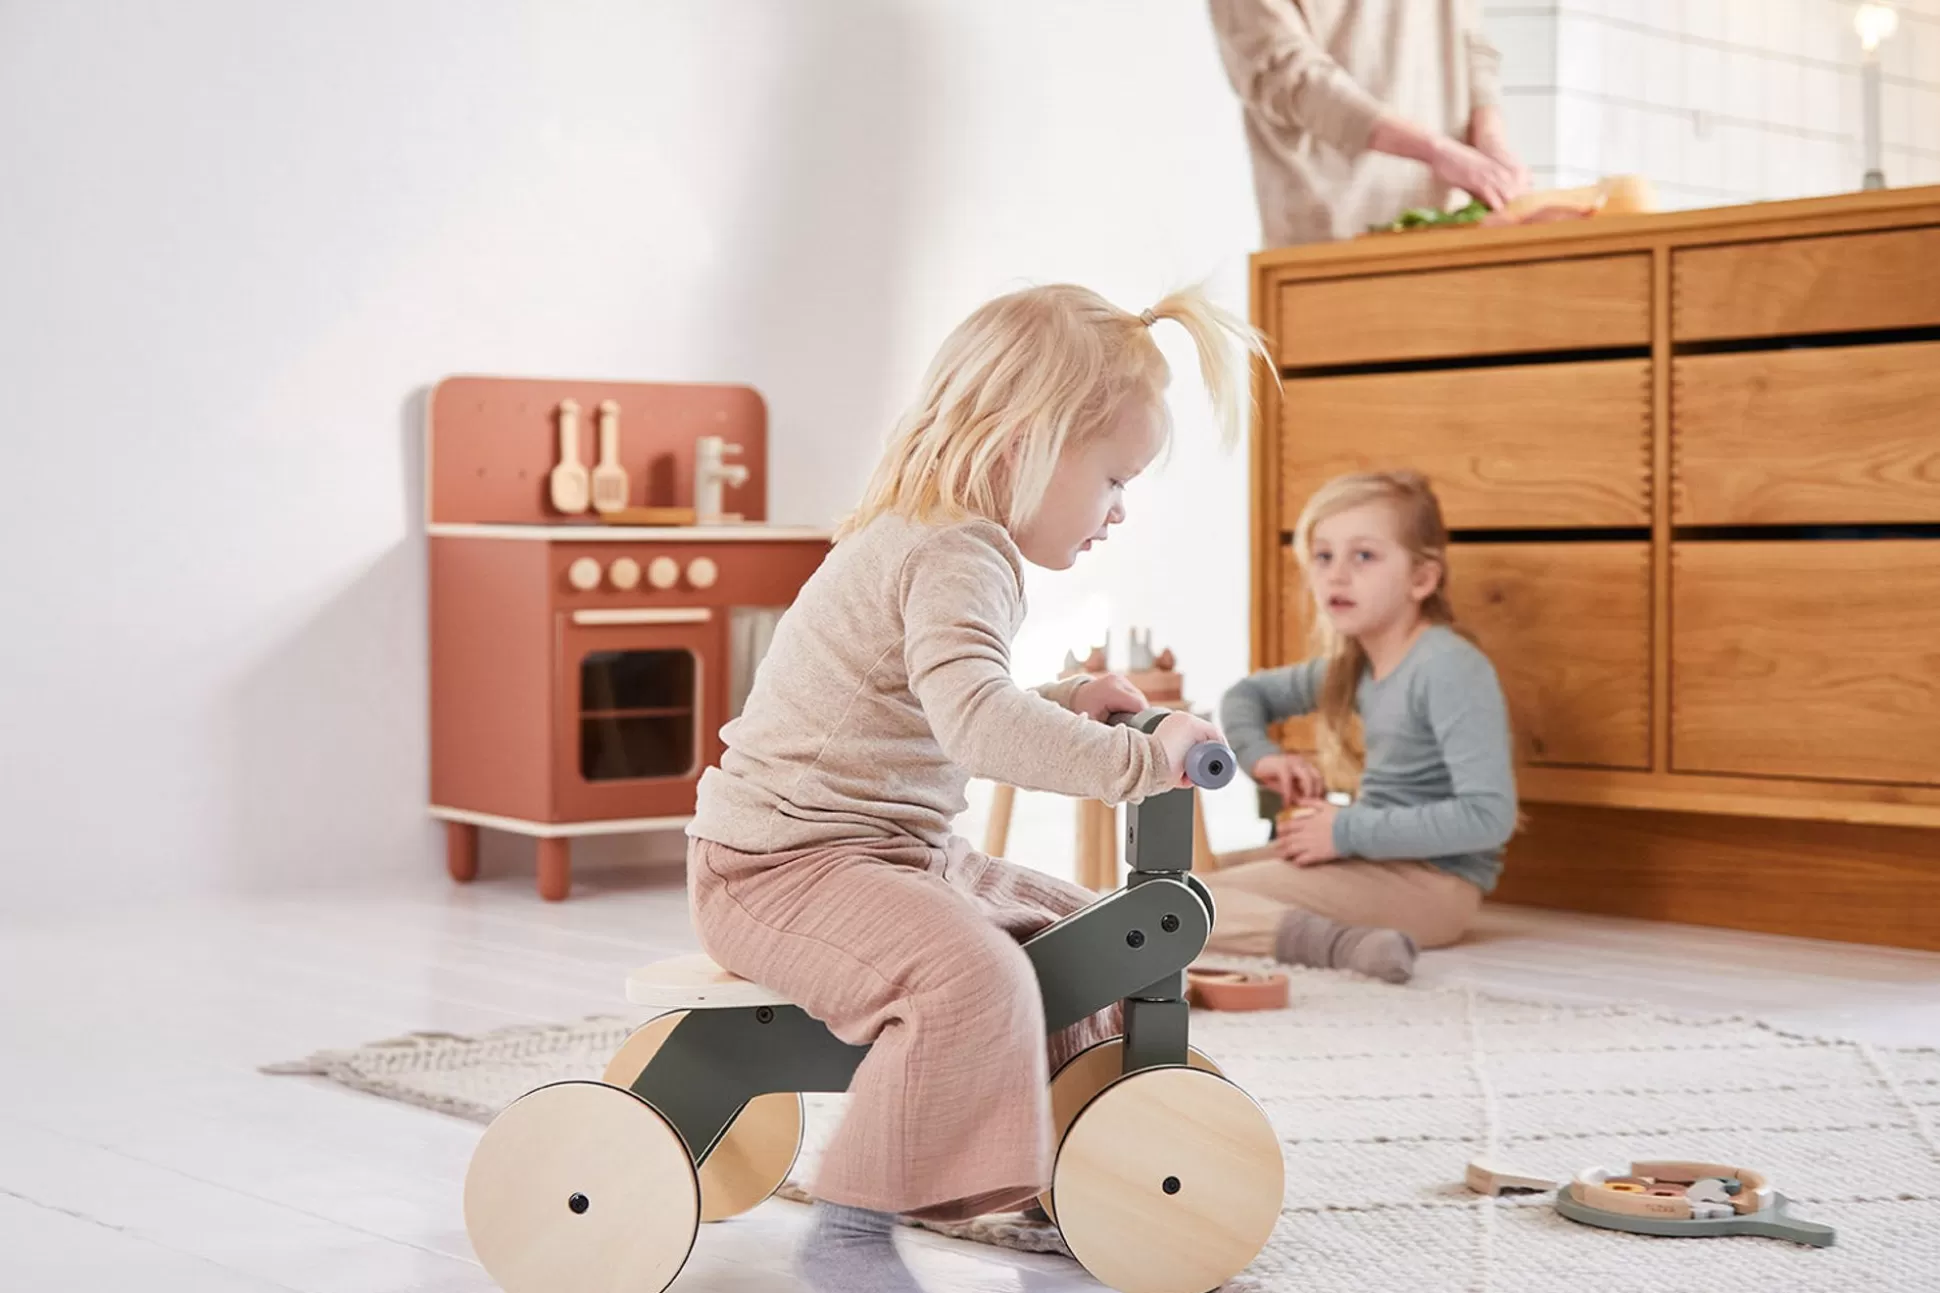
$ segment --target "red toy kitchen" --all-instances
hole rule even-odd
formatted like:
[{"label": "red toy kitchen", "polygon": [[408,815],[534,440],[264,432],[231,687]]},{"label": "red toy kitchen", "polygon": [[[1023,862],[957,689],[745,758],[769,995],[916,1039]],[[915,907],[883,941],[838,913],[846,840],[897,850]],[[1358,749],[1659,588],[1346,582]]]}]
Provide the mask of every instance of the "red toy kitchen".
[{"label": "red toy kitchen", "polygon": [[768,526],[766,410],[759,394],[748,387],[456,377],[440,382],[429,398],[426,429],[429,566],[430,814],[446,823],[449,873],[461,883],[476,877],[481,827],[534,837],[540,894],[559,901],[571,890],[570,841],[577,836],[680,829],[691,816],[698,776],[721,755],[719,729],[740,710],[777,618],[830,549],[828,531]]}]

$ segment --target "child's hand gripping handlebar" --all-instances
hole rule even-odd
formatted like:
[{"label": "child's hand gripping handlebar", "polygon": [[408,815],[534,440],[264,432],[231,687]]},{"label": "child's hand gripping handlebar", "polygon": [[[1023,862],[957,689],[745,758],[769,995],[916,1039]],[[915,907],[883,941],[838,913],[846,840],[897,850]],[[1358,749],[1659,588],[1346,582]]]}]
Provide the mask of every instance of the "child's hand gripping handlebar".
[{"label": "child's hand gripping handlebar", "polygon": [[[1159,734],[1166,745],[1168,755],[1182,771],[1181,786],[1188,783],[1209,790],[1221,788],[1231,782],[1237,771],[1237,760],[1212,724],[1180,710],[1152,708],[1136,714],[1126,711],[1112,713],[1106,721],[1114,724],[1125,723],[1145,732]],[[1180,758],[1172,753],[1180,738],[1190,742]],[[1161,727],[1169,726],[1177,730],[1173,733],[1161,732]]]}]

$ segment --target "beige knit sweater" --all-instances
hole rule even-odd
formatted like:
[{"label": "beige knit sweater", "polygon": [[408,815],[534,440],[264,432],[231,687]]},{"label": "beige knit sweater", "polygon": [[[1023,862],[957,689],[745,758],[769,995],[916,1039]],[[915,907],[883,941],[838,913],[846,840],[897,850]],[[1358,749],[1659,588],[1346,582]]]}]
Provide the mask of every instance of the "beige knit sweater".
[{"label": "beige knit sweater", "polygon": [[1482,36],[1478,0],[1211,0],[1212,17],[1228,78],[1241,99],[1265,243],[1270,247],[1351,237],[1414,206],[1443,207],[1452,195],[1422,163],[1368,151],[1372,127],[1384,113],[1457,138],[1464,137],[1474,108],[1498,103],[1498,53]]},{"label": "beige knit sweater", "polygon": [[1168,787],[1165,758],[1154,736],[1106,725],[1066,709],[1079,679],[1025,691],[1011,680],[1009,647],[1025,613],[1021,555],[1003,527],[981,519],[939,527],[884,516],[838,544],[778,624],[742,713],[721,731],[726,748],[719,767],[704,772],[689,834],[742,852],[764,854],[848,841],[911,838],[943,848],[971,776],[1114,803],[1141,799]]}]

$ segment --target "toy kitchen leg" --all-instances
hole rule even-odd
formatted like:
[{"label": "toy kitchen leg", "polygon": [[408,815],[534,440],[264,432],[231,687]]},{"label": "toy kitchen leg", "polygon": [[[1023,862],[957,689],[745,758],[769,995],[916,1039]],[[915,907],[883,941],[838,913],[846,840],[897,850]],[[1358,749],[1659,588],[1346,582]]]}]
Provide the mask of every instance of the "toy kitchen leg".
[{"label": "toy kitchen leg", "polygon": [[537,839],[537,888],[542,898],[552,902],[562,901],[568,896],[571,886],[570,859],[571,838],[561,836],[542,836]]},{"label": "toy kitchen leg", "polygon": [[479,852],[479,829],[476,825],[452,821],[446,821],[447,864],[448,872],[453,880],[462,883],[470,882],[477,877]]}]

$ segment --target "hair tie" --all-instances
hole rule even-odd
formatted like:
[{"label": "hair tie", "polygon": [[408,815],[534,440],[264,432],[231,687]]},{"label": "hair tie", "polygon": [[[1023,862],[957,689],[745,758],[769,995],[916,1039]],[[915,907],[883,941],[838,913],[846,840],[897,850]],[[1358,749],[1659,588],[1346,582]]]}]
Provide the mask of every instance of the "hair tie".
[{"label": "hair tie", "polygon": [[1158,317],[1153,309],[1148,308],[1140,313],[1138,317],[1141,324],[1148,328],[1152,327],[1156,322]]}]

